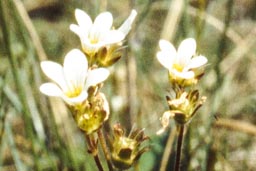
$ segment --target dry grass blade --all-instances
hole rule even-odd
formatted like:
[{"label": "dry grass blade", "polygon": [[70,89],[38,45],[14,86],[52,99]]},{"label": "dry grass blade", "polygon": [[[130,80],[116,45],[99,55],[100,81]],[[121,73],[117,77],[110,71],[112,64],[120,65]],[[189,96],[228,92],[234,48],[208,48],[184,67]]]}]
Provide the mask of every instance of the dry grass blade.
[{"label": "dry grass blade", "polygon": [[18,12],[19,12],[20,16],[22,19],[27,29],[33,43],[38,54],[40,60],[46,60],[47,58],[47,56],[44,50],[40,40],[37,34],[32,22],[29,17],[24,6],[20,0],[13,0],[14,3],[16,7]]},{"label": "dry grass blade", "polygon": [[168,13],[164,23],[163,28],[161,35],[161,37],[162,39],[171,40],[173,39],[175,34],[178,27],[177,26],[181,18],[183,11],[184,1],[182,0],[174,0],[172,1],[171,1]]},{"label": "dry grass blade", "polygon": [[166,171],[166,170],[168,163],[170,155],[172,151],[172,146],[175,139],[176,131],[177,131],[175,127],[174,129],[172,129],[170,134],[169,135],[165,148],[164,153],[162,157],[161,163],[159,171]]},{"label": "dry grass blade", "polygon": [[9,122],[6,122],[5,128],[6,132],[7,139],[11,152],[17,171],[21,171],[26,170],[25,167],[24,163],[22,161],[17,148],[15,144],[15,143],[12,131],[11,126]]},{"label": "dry grass blade", "polygon": [[[223,31],[225,27],[225,23],[224,23],[217,18],[207,13],[202,11],[202,15],[199,15],[200,18],[205,20],[207,23],[207,24],[211,25],[220,32],[224,32]],[[235,30],[230,27],[227,29],[226,36],[236,44],[239,44],[242,39],[242,35],[241,37]],[[197,9],[193,7],[189,7],[187,12],[191,15],[194,16],[198,15],[197,13]]]},{"label": "dry grass blade", "polygon": [[220,65],[222,72],[222,73],[226,73],[231,69],[235,67],[246,53],[250,52],[250,49],[255,45],[256,41],[256,39],[254,38],[252,38],[256,36],[256,27],[254,27],[250,33],[242,40],[238,43],[235,45],[237,45],[224,59],[220,64]]},{"label": "dry grass blade", "polygon": [[215,127],[219,127],[229,129],[229,130],[242,132],[253,136],[256,136],[256,126],[250,123],[244,121],[231,119],[218,119],[218,120],[214,125]]}]

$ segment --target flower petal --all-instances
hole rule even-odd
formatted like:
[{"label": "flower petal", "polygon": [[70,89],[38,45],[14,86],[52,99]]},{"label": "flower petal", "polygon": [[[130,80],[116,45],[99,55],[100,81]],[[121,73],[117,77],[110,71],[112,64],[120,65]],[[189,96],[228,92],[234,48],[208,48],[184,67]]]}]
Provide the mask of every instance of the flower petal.
[{"label": "flower petal", "polygon": [[170,117],[173,117],[174,115],[175,114],[170,111],[166,111],[166,113],[165,111],[161,119],[162,125],[165,129],[167,126],[169,126],[169,121]]},{"label": "flower petal", "polygon": [[174,70],[170,70],[170,72],[174,75],[179,78],[188,79],[192,79],[195,75],[193,71],[177,72],[179,71]]},{"label": "flower petal", "polygon": [[136,16],[137,16],[137,14],[136,10],[133,9],[131,12],[131,13],[124,23],[117,29],[122,32],[125,36],[128,34],[131,29],[131,26],[133,22],[134,21]]},{"label": "flower petal", "polygon": [[168,53],[161,51],[157,53],[157,58],[161,65],[163,65],[165,68],[170,69],[172,68],[173,62],[173,58],[171,56],[170,57]]},{"label": "flower petal", "polygon": [[58,84],[64,91],[67,89],[66,84],[65,78],[64,77],[63,68],[60,64],[50,61],[43,61],[42,63],[41,61],[41,66],[42,70],[45,74],[48,77]]},{"label": "flower petal", "polygon": [[195,53],[196,51],[196,41],[192,38],[188,38],[184,40],[183,40],[179,46],[177,53],[178,52],[177,56],[179,61],[181,65],[185,66],[189,61]]},{"label": "flower petal", "polygon": [[125,35],[121,32],[117,30],[112,30],[110,31],[104,35],[104,39],[103,37],[104,40],[103,40],[106,45],[109,44],[118,43],[122,41],[125,37]]},{"label": "flower petal", "polygon": [[66,81],[68,84],[69,88],[79,87],[83,87],[87,74],[88,67],[88,63],[86,57],[81,51],[77,49],[74,49],[67,53],[67,54],[65,57],[63,67],[65,77]]},{"label": "flower petal", "polygon": [[79,25],[71,24],[69,28],[70,28],[70,30],[74,32],[76,34],[81,38],[86,37],[88,33],[86,35],[86,31],[85,33],[81,28],[82,27],[77,26]]},{"label": "flower petal", "polygon": [[207,63],[207,61],[208,61],[206,57],[200,55],[200,56],[193,57],[187,67],[187,69],[196,68],[200,67]]},{"label": "flower petal", "polygon": [[72,98],[70,98],[66,96],[63,97],[63,100],[70,105],[74,105],[80,103],[81,103],[87,99],[88,95],[87,90],[83,91],[82,91],[80,95]]},{"label": "flower petal", "polygon": [[166,113],[165,111],[163,115],[160,119],[163,127],[162,126],[162,130],[161,128],[158,132],[157,130],[157,135],[158,135],[162,134],[169,125],[170,116],[171,117],[175,116],[174,115],[174,113],[170,111],[166,111]]},{"label": "flower petal", "polygon": [[56,84],[52,83],[45,83],[41,85],[40,88],[39,88],[42,93],[49,96],[61,97],[63,95],[62,91]]},{"label": "flower petal", "polygon": [[159,42],[159,46],[162,51],[165,51],[171,54],[169,55],[175,57],[177,52],[176,51],[175,47],[168,41],[161,39]]},{"label": "flower petal", "polygon": [[79,26],[80,27],[81,27],[84,32],[88,32],[88,31],[92,25],[92,21],[90,17],[87,13],[82,10],[78,9],[75,10],[75,15],[77,22]]},{"label": "flower petal", "polygon": [[96,29],[94,30],[99,30],[100,32],[108,30],[110,30],[112,26],[113,22],[113,18],[111,13],[109,12],[102,12],[104,13],[100,13],[96,18],[93,25],[93,30]]},{"label": "flower petal", "polygon": [[93,54],[97,52],[100,47],[101,49],[101,47],[106,45],[105,42],[103,42],[101,41],[95,44],[92,44],[89,39],[88,39],[84,38],[86,39],[81,39],[82,43],[82,45],[83,51],[84,51],[89,54]]},{"label": "flower petal", "polygon": [[91,86],[97,85],[97,84],[102,82],[107,79],[107,78],[109,75],[109,71],[107,69],[103,68],[99,68],[97,69],[91,70],[88,72],[88,76],[86,82],[85,89],[87,89]]}]

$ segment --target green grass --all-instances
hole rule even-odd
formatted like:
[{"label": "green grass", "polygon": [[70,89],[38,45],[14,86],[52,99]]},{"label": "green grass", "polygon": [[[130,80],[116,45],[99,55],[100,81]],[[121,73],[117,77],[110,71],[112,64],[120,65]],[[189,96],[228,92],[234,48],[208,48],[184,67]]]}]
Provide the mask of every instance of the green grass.
[{"label": "green grass", "polygon": [[[182,39],[189,37],[195,37],[198,45],[197,49],[198,53],[206,56],[209,60],[204,77],[198,87],[203,95],[207,96],[207,101],[199,111],[189,126],[184,143],[182,165],[184,170],[221,171],[231,171],[256,170],[254,162],[256,153],[255,145],[256,125],[256,90],[255,86],[256,42],[255,1],[251,0],[239,1],[226,0],[206,1],[185,1],[180,11],[172,10],[176,1],[161,0],[157,1],[122,1],[110,0],[66,1],[49,0],[42,4],[40,0],[23,2],[19,0],[1,0],[0,13],[0,136],[0,170],[6,171],[15,170],[95,170],[95,165],[93,159],[87,152],[84,136],[76,126],[71,115],[61,100],[46,97],[40,93],[38,87],[47,80],[43,75],[40,69],[40,61],[47,59],[62,63],[65,54],[72,48],[80,48],[80,39],[69,30],[69,24],[75,23],[74,10],[80,8],[88,12],[91,16],[95,16],[101,11],[108,10],[113,13],[114,24],[117,28],[128,16],[132,7],[139,12],[131,32],[125,43],[128,47],[122,58],[111,68],[112,74],[105,83],[103,91],[106,95],[111,107],[111,117],[104,127],[109,128],[113,123],[122,122],[128,130],[134,125],[145,128],[145,132],[150,138],[151,150],[143,155],[137,166],[129,170],[159,170],[165,147],[168,137],[167,133],[157,137],[156,133],[161,127],[159,119],[164,111],[168,109],[165,98],[172,90],[168,83],[167,71],[157,61],[158,42],[160,38],[168,39],[177,47]],[[174,164],[174,150],[165,164],[171,169]],[[176,125],[171,120],[169,133]],[[118,107],[113,104],[118,99],[120,103]],[[45,15],[50,13],[51,19]],[[168,16],[172,16],[171,20],[167,20]]]}]

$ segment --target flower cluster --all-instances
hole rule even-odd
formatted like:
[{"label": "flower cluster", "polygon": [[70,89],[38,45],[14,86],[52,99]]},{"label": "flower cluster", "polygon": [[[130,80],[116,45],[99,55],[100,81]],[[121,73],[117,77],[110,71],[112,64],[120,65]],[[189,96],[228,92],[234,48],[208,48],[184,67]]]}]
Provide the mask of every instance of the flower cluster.
[{"label": "flower cluster", "polygon": [[194,89],[194,85],[196,85],[204,73],[204,67],[207,62],[207,58],[201,55],[196,55],[196,41],[192,38],[188,38],[182,41],[177,51],[171,43],[165,40],[160,40],[159,43],[160,50],[157,54],[157,58],[164,67],[168,69],[170,83],[174,87],[174,91],[176,95],[174,99],[167,97],[167,102],[170,109],[164,113],[161,119],[162,124],[163,128],[159,133],[163,131],[169,124],[169,118],[173,117],[177,124],[186,124],[194,116],[196,112],[201,106],[204,102],[206,98],[204,97],[199,98],[199,91]]},{"label": "flower cluster", "polygon": [[[129,32],[137,14],[136,10],[132,10],[129,16],[118,29],[114,29],[113,24],[113,18],[111,12],[102,12],[93,21],[87,13],[79,9],[75,9],[75,17],[78,24],[71,24],[70,29],[80,38],[82,50],[77,49],[73,49],[66,54],[63,65],[50,61],[41,61],[42,72],[54,82],[43,83],[40,87],[40,91],[45,95],[58,97],[62,99],[69,109],[78,127],[85,133],[88,147],[95,160],[99,170],[103,170],[98,158],[98,139],[99,139],[108,164],[109,170],[112,170],[112,165],[118,169],[128,169],[137,161],[143,152],[147,151],[148,147],[142,147],[142,143],[149,138],[144,135],[143,129],[132,130],[128,137],[119,123],[114,125],[113,136],[108,135],[111,155],[109,155],[101,128],[104,122],[108,120],[110,114],[108,102],[104,94],[100,91],[104,82],[109,76],[109,70],[105,68],[112,65],[120,59],[123,47],[123,41]],[[204,67],[207,62],[207,58],[201,55],[196,55],[196,43],[193,38],[189,38],[182,41],[177,51],[170,42],[163,40],[159,41],[160,50],[157,54],[157,58],[162,65],[168,69],[170,83],[174,89],[175,94],[175,98],[171,98],[167,95],[167,102],[170,109],[163,114],[161,120],[163,127],[162,131],[168,126],[170,117],[174,118],[178,125],[183,125],[189,122],[205,101],[205,97],[200,97],[198,90],[194,89],[194,85],[196,85],[204,73]]]},{"label": "flower cluster", "polygon": [[[70,24],[71,31],[78,35],[81,41],[82,50],[77,49],[73,49],[65,55],[63,66],[57,63],[50,61],[45,61],[41,62],[41,68],[45,75],[50,78],[53,82],[45,83],[40,86],[40,91],[46,95],[51,96],[60,97],[64,101],[71,112],[74,119],[77,125],[85,134],[89,151],[93,155],[99,170],[103,170],[98,160],[98,140],[99,138],[107,160],[108,160],[107,149],[104,142],[104,137],[101,133],[100,129],[104,122],[108,120],[110,114],[108,101],[105,96],[100,90],[104,82],[108,77],[110,73],[105,67],[112,65],[121,57],[121,49],[123,49],[123,41],[131,29],[131,26],[137,14],[136,10],[132,10],[130,15],[122,25],[117,29],[112,28],[113,18],[110,12],[100,13],[93,22],[89,15],[80,9],[75,9],[75,16],[78,24]],[[139,158],[142,153],[147,149],[139,147],[143,141],[147,139],[144,135],[143,130],[136,130],[131,132],[130,136],[125,137],[124,132],[120,125],[115,125],[110,147],[111,151],[111,161],[108,161],[109,170],[112,170],[112,164],[117,168],[126,169],[132,166]],[[98,136],[94,135],[97,131]]]},{"label": "flower cluster", "polygon": [[57,63],[50,61],[45,61],[41,62],[41,67],[46,76],[50,78],[55,83],[45,83],[40,86],[40,91],[49,96],[53,96],[62,98],[69,108],[77,124],[77,126],[87,134],[90,134],[98,130],[104,122],[108,119],[109,113],[109,106],[104,94],[100,92],[100,85],[109,77],[109,71],[105,68],[100,68],[111,65],[118,60],[121,56],[120,50],[122,46],[122,42],[131,29],[131,26],[137,14],[137,13],[134,9],[125,22],[116,30],[112,28],[113,18],[111,12],[103,12],[97,16],[94,23],[87,13],[79,9],[75,9],[75,15],[78,25],[73,24],[69,25],[71,30],[80,37],[82,47],[82,51],[78,49],[72,49],[65,57],[63,66]]}]

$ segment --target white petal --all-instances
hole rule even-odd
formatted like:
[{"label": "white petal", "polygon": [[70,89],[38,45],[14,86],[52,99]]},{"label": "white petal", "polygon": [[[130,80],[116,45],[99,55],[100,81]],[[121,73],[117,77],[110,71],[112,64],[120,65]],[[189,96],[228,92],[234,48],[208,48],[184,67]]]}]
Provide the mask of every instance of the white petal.
[{"label": "white petal", "polygon": [[109,12],[102,12],[104,13],[100,13],[96,18],[93,25],[93,29],[104,31],[106,30],[110,30],[110,29],[112,26],[113,22],[113,18],[111,13]]},{"label": "white petal", "polygon": [[193,57],[187,67],[188,69],[201,67],[202,66],[208,62],[206,61],[208,61],[206,57],[202,56],[195,56],[197,57]]},{"label": "white petal", "polygon": [[195,75],[193,71],[187,71],[181,72],[174,70],[169,71],[171,72],[177,77],[185,79],[192,79],[194,76]]},{"label": "white petal", "polygon": [[82,91],[80,95],[76,97],[70,98],[66,96],[63,97],[63,100],[70,105],[74,105],[80,103],[81,103],[87,99],[88,95],[87,91]]},{"label": "white petal", "polygon": [[118,30],[122,32],[124,32],[122,33],[126,36],[129,32],[131,30],[131,26],[134,20],[137,15],[137,14],[136,10],[132,10],[130,15],[122,25],[120,26]]},{"label": "white petal", "polygon": [[68,52],[66,56],[65,56],[63,69],[64,71],[65,78],[69,87],[70,88],[74,87],[78,87],[82,86],[83,87],[85,81],[86,75],[87,77],[88,63],[86,57],[81,51],[77,49],[74,49],[69,52]]},{"label": "white petal", "polygon": [[168,41],[161,39],[159,42],[159,46],[162,51],[166,51],[166,52],[170,53],[170,56],[176,56],[176,52],[177,54],[175,47]]},{"label": "white petal", "polygon": [[78,25],[85,31],[83,32],[88,32],[88,31],[92,25],[92,21],[90,17],[87,13],[82,10],[78,9],[76,9],[75,11],[75,15]]},{"label": "white petal", "polygon": [[192,38],[188,38],[184,40],[183,40],[179,46],[178,51],[177,50],[178,54],[177,55],[181,65],[185,66],[189,61],[195,53],[196,51],[196,41]]},{"label": "white petal", "polygon": [[166,68],[168,69],[172,68],[173,64],[173,58],[168,54],[164,52],[161,51],[157,53],[157,58],[161,65],[162,65]]},{"label": "white petal", "polygon": [[42,93],[49,96],[61,97],[63,93],[62,91],[56,84],[52,83],[45,83],[41,85],[40,88],[39,88]]},{"label": "white petal", "polygon": [[58,84],[63,90],[66,90],[67,86],[66,88],[66,82],[64,77],[63,68],[60,64],[50,61],[43,61],[42,63],[41,61],[41,66],[42,70],[45,74],[48,77]]},{"label": "white petal", "polygon": [[88,76],[87,78],[85,87],[86,89],[90,87],[91,86],[97,85],[97,84],[102,82],[107,79],[107,78],[109,75],[109,71],[107,69],[103,68],[99,68],[97,69],[91,70],[88,72]]},{"label": "white petal", "polygon": [[162,128],[155,133],[158,135],[159,135],[163,134],[166,128]]},{"label": "white petal", "polygon": [[161,121],[163,128],[158,131],[157,130],[157,135],[158,135],[162,134],[169,125],[170,116],[171,117],[175,116],[173,115],[175,114],[170,111],[168,111],[164,112],[164,113],[160,120],[161,120]]},{"label": "white petal", "polygon": [[87,35],[89,34],[85,32],[84,32],[81,27],[77,26],[79,25],[71,24],[69,28],[70,28],[70,30],[74,32],[76,34],[81,38],[86,36]]},{"label": "white petal", "polygon": [[125,37],[125,35],[121,32],[117,30],[113,30],[109,31],[106,35],[105,33],[103,40],[105,44],[109,44],[118,43],[122,41]]},{"label": "white petal", "polygon": [[96,44],[93,44],[89,41],[91,40],[85,39],[83,39],[82,42],[82,47],[85,52],[89,54],[94,54],[97,50],[98,52],[99,47],[100,49],[101,47],[106,45],[105,43],[101,41]]}]

